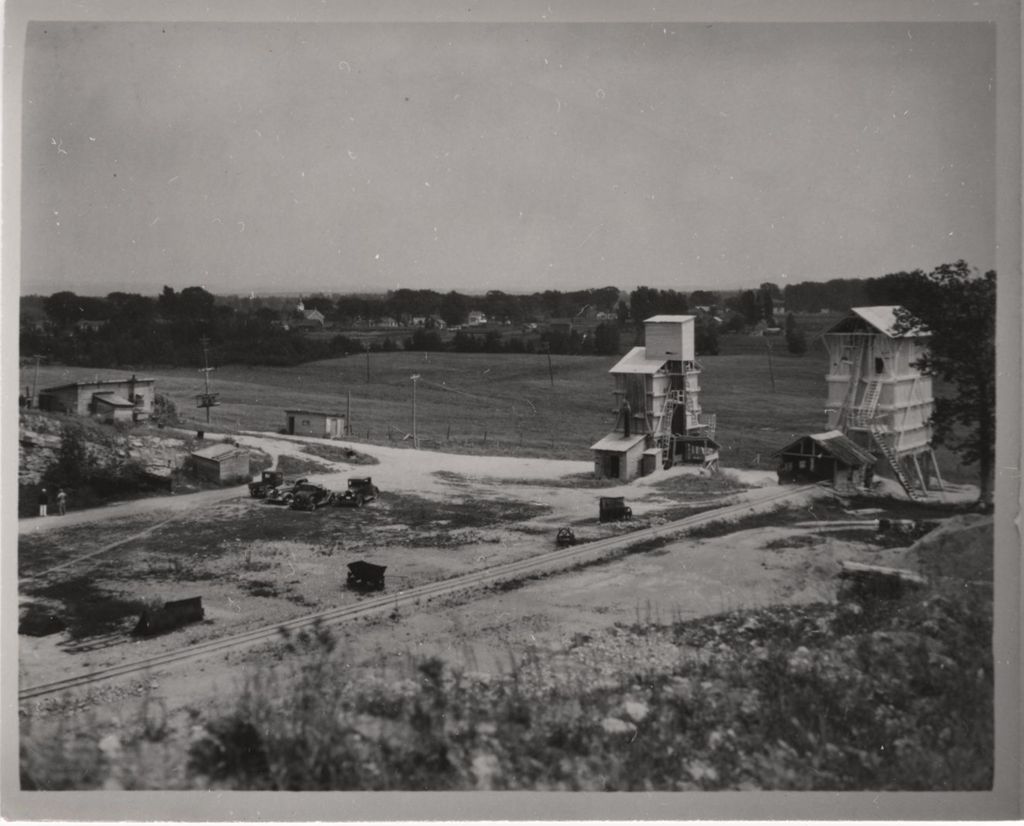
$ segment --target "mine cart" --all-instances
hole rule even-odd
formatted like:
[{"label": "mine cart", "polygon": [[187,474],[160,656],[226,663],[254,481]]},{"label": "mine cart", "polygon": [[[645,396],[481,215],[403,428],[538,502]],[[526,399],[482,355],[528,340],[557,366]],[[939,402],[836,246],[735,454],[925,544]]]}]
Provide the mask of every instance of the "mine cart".
[{"label": "mine cart", "polygon": [[558,530],[556,538],[556,547],[563,547],[574,546],[577,540],[572,529],[568,527],[564,527]]},{"label": "mine cart", "polygon": [[347,586],[356,590],[384,590],[384,574],[387,567],[360,560],[348,564]]},{"label": "mine cart", "polygon": [[271,491],[283,484],[284,480],[283,472],[270,470],[264,470],[261,475],[261,479],[251,482],[249,485],[250,496],[254,498],[263,498],[269,495]]},{"label": "mine cart", "polygon": [[186,624],[201,621],[204,617],[204,611],[201,601],[201,597],[194,597],[180,600],[165,602],[162,607],[143,611],[136,626],[132,632],[137,635],[152,635],[172,630]]},{"label": "mine cart", "polygon": [[599,518],[601,522],[614,521],[628,519],[632,519],[632,509],[625,505],[624,497],[600,497]]}]

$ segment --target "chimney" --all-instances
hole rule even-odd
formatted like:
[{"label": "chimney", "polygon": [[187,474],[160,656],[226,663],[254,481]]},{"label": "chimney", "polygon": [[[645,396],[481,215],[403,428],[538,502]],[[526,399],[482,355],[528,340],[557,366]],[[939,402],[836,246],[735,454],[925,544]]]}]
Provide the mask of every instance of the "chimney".
[{"label": "chimney", "polygon": [[624,401],[622,407],[622,411],[624,422],[624,437],[628,439],[631,435],[631,409],[629,403]]}]

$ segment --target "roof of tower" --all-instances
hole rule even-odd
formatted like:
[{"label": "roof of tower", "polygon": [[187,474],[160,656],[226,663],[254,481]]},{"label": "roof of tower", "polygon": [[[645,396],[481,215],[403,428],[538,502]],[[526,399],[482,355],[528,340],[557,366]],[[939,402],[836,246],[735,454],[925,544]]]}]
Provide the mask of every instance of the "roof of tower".
[{"label": "roof of tower", "polygon": [[864,322],[876,330],[891,338],[923,337],[929,335],[922,325],[902,332],[897,332],[897,310],[902,309],[897,305],[885,305],[883,306],[861,307],[850,308],[853,315],[846,316],[826,332],[852,332],[851,326],[856,326],[858,321]]},{"label": "roof of tower", "polygon": [[647,374],[652,375],[662,369],[667,359],[663,356],[653,359],[647,358],[646,348],[642,345],[633,348],[616,363],[608,372],[613,373]]}]

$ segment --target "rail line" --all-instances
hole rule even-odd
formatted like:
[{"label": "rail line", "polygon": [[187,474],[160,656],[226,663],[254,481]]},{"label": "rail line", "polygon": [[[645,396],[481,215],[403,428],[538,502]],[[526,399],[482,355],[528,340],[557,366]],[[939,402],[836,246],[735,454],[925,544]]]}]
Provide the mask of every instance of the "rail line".
[{"label": "rail line", "polygon": [[78,688],[218,653],[272,641],[280,637],[280,629],[296,631],[318,624],[331,625],[368,616],[403,605],[416,604],[432,599],[533,574],[540,574],[601,560],[640,542],[665,536],[705,523],[724,519],[799,497],[808,492],[822,489],[815,484],[779,491],[752,500],[745,500],[667,523],[600,540],[550,551],[541,555],[497,565],[456,577],[422,585],[392,595],[369,598],[352,605],[342,606],[261,627],[135,661],[94,671],[86,674],[24,688],[19,691],[19,702]]}]

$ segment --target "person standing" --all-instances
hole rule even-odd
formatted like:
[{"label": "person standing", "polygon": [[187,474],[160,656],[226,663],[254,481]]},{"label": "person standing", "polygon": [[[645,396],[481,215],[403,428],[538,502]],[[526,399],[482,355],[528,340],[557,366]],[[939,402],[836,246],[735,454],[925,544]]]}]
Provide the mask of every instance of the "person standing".
[{"label": "person standing", "polygon": [[56,499],[58,509],[58,513],[62,516],[66,514],[67,494],[63,489],[59,489]]},{"label": "person standing", "polygon": [[48,494],[46,488],[41,488],[38,496],[39,516],[43,517],[47,516],[48,500]]}]

